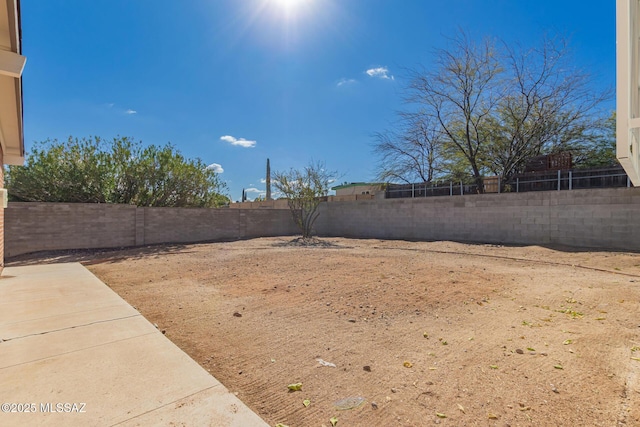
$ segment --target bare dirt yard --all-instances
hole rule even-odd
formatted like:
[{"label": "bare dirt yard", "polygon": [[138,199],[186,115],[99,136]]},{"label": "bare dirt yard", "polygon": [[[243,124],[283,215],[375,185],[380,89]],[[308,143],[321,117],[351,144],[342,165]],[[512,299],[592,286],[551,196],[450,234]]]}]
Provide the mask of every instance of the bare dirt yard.
[{"label": "bare dirt yard", "polygon": [[[338,426],[422,426],[436,424],[459,426],[591,426],[640,425],[640,254],[433,242],[327,239],[315,246],[299,247],[286,237],[219,243],[43,255],[18,259],[13,264],[81,260],[96,275],[166,333],[168,337],[272,425],[305,426],[330,426],[334,416]],[[300,391],[289,391],[288,384],[302,383]]]}]

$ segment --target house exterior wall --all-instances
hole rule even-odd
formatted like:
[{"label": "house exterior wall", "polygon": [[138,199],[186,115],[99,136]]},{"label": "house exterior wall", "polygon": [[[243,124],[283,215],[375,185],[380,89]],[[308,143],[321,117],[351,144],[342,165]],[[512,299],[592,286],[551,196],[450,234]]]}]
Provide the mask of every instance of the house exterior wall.
[{"label": "house exterior wall", "polygon": [[342,196],[361,195],[365,194],[374,195],[378,192],[382,191],[380,185],[354,185],[350,186],[346,186],[345,188],[336,188],[336,196]]},{"label": "house exterior wall", "polygon": [[21,75],[26,59],[21,55],[20,22],[18,0],[0,0],[0,54],[3,58],[0,70],[0,142],[3,152],[3,163],[18,165],[23,164],[24,156],[22,110],[22,84]]},{"label": "house exterior wall", "polygon": [[[4,189],[4,164],[21,165],[24,161],[23,125],[22,118],[22,84],[21,77],[26,59],[21,54],[20,28],[21,24],[19,0],[0,0],[0,55],[2,59],[0,69],[0,189]],[[0,205],[0,274],[4,265],[4,236],[5,228],[4,219],[5,215],[4,208]]]},{"label": "house exterior wall", "polygon": [[[5,214],[5,209],[0,205],[0,273],[4,265],[5,231],[5,226],[4,222]],[[4,172],[3,153],[0,147],[0,189],[4,189]]]}]

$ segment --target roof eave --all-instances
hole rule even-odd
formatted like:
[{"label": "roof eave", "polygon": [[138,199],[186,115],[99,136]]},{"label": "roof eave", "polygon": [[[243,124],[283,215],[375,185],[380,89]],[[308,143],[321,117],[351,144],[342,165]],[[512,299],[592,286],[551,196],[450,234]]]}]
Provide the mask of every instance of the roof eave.
[{"label": "roof eave", "polygon": [[22,165],[24,161],[23,95],[22,88],[22,72],[26,59],[22,56],[20,6],[20,0],[4,0],[0,5],[6,7],[4,15],[7,20],[8,40],[2,40],[2,46],[9,45],[9,52],[4,47],[0,59],[0,85],[1,91],[4,95],[0,107],[0,144],[3,154],[3,163],[13,165]]}]

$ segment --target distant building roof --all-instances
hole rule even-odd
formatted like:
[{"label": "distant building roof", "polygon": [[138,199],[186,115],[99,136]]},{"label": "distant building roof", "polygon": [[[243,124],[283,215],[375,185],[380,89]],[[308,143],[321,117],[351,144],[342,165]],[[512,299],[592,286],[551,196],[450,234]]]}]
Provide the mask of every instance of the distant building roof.
[{"label": "distant building roof", "polygon": [[384,185],[380,183],[356,182],[354,183],[347,183],[337,186],[330,188],[333,190],[337,190],[342,189],[359,186],[373,186]]}]

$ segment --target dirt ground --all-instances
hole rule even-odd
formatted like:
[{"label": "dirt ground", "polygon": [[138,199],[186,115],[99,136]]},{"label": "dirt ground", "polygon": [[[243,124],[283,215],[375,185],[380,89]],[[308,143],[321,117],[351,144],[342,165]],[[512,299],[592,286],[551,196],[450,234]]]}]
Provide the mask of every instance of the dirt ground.
[{"label": "dirt ground", "polygon": [[[298,247],[284,237],[233,242],[63,254],[48,254],[18,259],[12,264],[82,260],[89,269],[131,304],[271,425],[306,426],[330,426],[332,416],[338,419],[337,426],[422,426],[436,424],[459,426],[587,426],[640,425],[640,254],[433,242],[327,239],[314,247]],[[339,409],[341,399],[363,397],[363,404],[353,409]],[[288,391],[288,384],[302,383],[301,391]],[[336,365],[324,367],[319,359]]]}]

